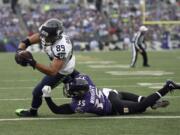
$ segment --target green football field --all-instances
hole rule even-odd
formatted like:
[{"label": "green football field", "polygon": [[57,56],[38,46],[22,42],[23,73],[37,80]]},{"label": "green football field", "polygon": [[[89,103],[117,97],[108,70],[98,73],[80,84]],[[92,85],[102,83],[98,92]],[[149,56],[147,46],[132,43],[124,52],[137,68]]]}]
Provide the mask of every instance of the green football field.
[{"label": "green football field", "polygon": [[[99,117],[91,114],[61,115],[56,115],[50,112],[50,111],[44,101],[43,104],[39,110],[39,118],[19,118],[14,113],[17,108],[29,108],[31,103],[32,91],[35,85],[41,80],[44,75],[30,67],[21,67],[14,62],[14,53],[0,53],[0,135],[180,135],[180,90],[173,93],[169,94],[164,98],[170,101],[170,105],[168,107],[155,110],[148,109],[144,114],[121,116],[111,117]],[[174,51],[162,51],[148,52],[149,60],[151,67],[147,68],[142,67],[142,57],[139,55],[136,68],[129,68],[130,58],[130,51],[99,52],[75,52],[77,62],[76,69],[91,76],[95,83],[100,88],[106,87],[109,88],[113,88],[119,90],[128,91],[145,96],[161,88],[167,79],[171,79],[179,83],[180,83],[180,50]],[[71,101],[63,97],[62,90],[62,84],[52,91],[52,96],[57,104],[61,104]],[[43,54],[33,54],[36,60],[41,63],[48,65],[49,60],[46,55],[42,53]]]}]

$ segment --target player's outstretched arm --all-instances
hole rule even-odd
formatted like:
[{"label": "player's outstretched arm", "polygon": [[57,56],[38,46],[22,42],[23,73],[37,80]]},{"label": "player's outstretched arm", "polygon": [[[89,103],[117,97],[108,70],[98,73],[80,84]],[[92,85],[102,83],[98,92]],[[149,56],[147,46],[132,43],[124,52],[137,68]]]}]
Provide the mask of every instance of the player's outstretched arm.
[{"label": "player's outstretched arm", "polygon": [[54,103],[51,97],[51,87],[49,86],[44,86],[42,90],[43,94],[43,98],[44,97],[47,104],[51,111],[56,114],[72,114],[75,112],[71,109],[70,104],[65,104],[58,106]]},{"label": "player's outstretched arm", "polygon": [[58,114],[72,114],[75,112],[71,109],[70,104],[65,104],[58,106],[52,101],[51,97],[45,97],[45,100],[48,106],[53,113]]}]

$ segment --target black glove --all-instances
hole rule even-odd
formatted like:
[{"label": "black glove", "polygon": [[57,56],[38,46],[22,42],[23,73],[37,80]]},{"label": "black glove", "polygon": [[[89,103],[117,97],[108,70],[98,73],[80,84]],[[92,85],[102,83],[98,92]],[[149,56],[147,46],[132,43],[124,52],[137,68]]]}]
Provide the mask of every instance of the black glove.
[{"label": "black glove", "polygon": [[18,49],[15,55],[15,59],[16,63],[22,66],[28,66],[29,65],[33,67],[34,70],[35,68],[36,62],[33,57],[31,53],[27,51],[20,49]]},{"label": "black glove", "polygon": [[25,50],[19,48],[19,50],[18,48],[15,55],[15,59],[16,63],[22,66],[27,66],[27,62],[21,57],[20,58],[20,53]]},{"label": "black glove", "polygon": [[28,51],[24,51],[20,53],[20,57],[22,57],[23,58],[25,63],[27,63],[27,65],[29,65],[33,67],[34,70],[35,68],[36,62],[33,57],[31,53]]}]

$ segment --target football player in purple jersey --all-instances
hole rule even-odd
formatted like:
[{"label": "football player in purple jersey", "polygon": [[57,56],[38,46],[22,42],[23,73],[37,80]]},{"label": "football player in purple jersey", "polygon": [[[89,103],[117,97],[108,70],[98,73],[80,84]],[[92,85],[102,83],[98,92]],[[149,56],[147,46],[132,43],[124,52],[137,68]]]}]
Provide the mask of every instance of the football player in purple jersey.
[{"label": "football player in purple jersey", "polygon": [[134,114],[141,113],[145,112],[148,107],[155,108],[168,106],[169,102],[165,100],[163,101],[158,100],[169,92],[171,92],[176,89],[180,89],[180,85],[179,85],[172,81],[167,81],[163,87],[156,92],[146,97],[140,96],[132,93],[126,92],[119,92],[116,90],[111,89],[107,88],[100,89],[96,88],[96,87],[92,81],[89,76],[85,75],[79,74],[72,81],[64,85],[64,95],[67,97],[72,98],[72,99],[71,103],[64,104],[59,106],[55,104],[52,100],[50,95],[51,91],[51,87],[49,86],[45,86],[42,91],[43,91],[43,96],[52,112],[56,114],[73,114],[78,112],[79,113],[91,113],[104,116],[105,115],[115,115]]}]

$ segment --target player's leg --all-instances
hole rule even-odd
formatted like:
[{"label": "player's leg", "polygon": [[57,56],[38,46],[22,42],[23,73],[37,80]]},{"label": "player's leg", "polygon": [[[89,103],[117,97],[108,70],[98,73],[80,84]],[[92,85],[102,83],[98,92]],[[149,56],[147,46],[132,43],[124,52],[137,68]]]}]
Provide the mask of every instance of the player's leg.
[{"label": "player's leg", "polygon": [[64,75],[58,74],[55,76],[45,76],[41,81],[34,89],[32,94],[33,96],[32,100],[31,107],[30,109],[20,110],[18,111],[20,112],[16,112],[17,115],[25,117],[36,116],[37,116],[37,112],[39,107],[41,106],[42,102],[42,88],[46,85],[51,86],[53,88],[63,81],[63,80],[65,77]]},{"label": "player's leg", "polygon": [[144,109],[143,108],[151,107],[152,109],[156,109],[159,105],[163,107],[164,105],[164,107],[170,104],[169,103],[169,102],[165,100],[162,100],[162,102],[158,102],[160,98],[164,96],[169,92],[170,92],[175,89],[180,89],[180,85],[178,85],[172,81],[167,81],[163,88],[162,88],[155,93],[152,94],[146,97],[143,101],[138,104],[138,108],[140,111]]},{"label": "player's leg", "polygon": [[[125,100],[136,102],[140,102],[144,100],[146,97],[138,95],[133,93],[127,92],[118,92],[120,99]],[[152,109],[163,108],[168,106],[169,105],[169,101],[167,100],[158,100],[158,102],[157,100],[153,106],[151,106]]]},{"label": "player's leg", "polygon": [[42,102],[42,88],[46,85],[51,86],[52,90],[54,88],[62,82],[68,81],[70,79],[74,77],[78,74],[79,74],[79,72],[75,70],[70,74],[68,75],[57,74],[56,76],[45,76],[42,80],[35,88],[33,92],[33,96],[31,106],[31,108],[27,110],[26,108],[26,110],[22,109],[16,111],[16,114],[20,116],[27,117],[33,116],[37,116],[37,111],[40,106],[41,106]]},{"label": "player's leg", "polygon": [[31,106],[36,109],[39,108],[42,103],[42,88],[46,85],[51,86],[52,90],[54,88],[64,80],[66,76],[59,74],[55,76],[45,76],[42,80],[35,88],[33,91],[32,95],[33,95],[32,105]]},{"label": "player's leg", "polygon": [[133,93],[127,92],[118,92],[119,96],[122,100],[127,100],[136,102],[140,102],[146,97],[138,95]]},{"label": "player's leg", "polygon": [[137,61],[138,51],[133,42],[132,47],[132,51],[131,62],[130,67],[135,67],[136,61]]},{"label": "player's leg", "polygon": [[175,89],[180,89],[180,85],[175,84],[173,81],[167,81],[163,88],[157,91],[157,92],[150,95],[146,97],[143,101],[138,103],[138,102],[129,101],[125,100],[121,100],[118,95],[118,94],[114,92],[110,92],[109,97],[110,100],[112,104],[114,110],[120,114],[130,114],[141,113],[145,111],[146,109],[146,108],[150,107],[156,103],[160,98],[164,96],[169,92]]},{"label": "player's leg", "polygon": [[126,114],[130,114],[135,112],[134,108],[135,110],[136,108],[134,107],[138,105],[138,102],[130,101],[121,99],[118,94],[112,91],[110,92],[108,97],[112,105],[113,113],[114,114],[119,114],[121,115]]}]

